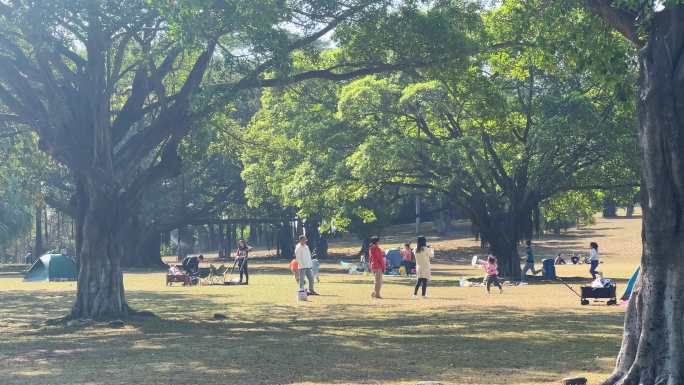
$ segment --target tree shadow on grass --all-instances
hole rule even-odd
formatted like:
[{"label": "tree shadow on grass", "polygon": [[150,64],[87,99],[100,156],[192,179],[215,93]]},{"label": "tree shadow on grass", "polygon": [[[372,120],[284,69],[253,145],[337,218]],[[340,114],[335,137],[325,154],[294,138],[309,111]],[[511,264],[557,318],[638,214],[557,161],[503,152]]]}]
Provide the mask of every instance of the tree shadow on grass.
[{"label": "tree shadow on grass", "polygon": [[[262,384],[303,382],[326,383],[413,382],[427,379],[454,382],[502,383],[506,377],[510,383],[555,381],[562,373],[593,369],[597,352],[611,356],[617,352],[621,326],[620,314],[585,314],[574,311],[534,313],[510,307],[477,308],[464,306],[396,312],[374,313],[363,305],[338,304],[315,307],[302,307],[272,304],[239,304],[226,297],[219,304],[210,298],[178,293],[131,292],[128,296],[133,306],[155,311],[162,318],[139,320],[119,330],[99,326],[83,327],[34,327],[39,319],[60,315],[68,310],[74,294],[62,292],[41,296],[36,293],[20,292],[3,295],[4,322],[10,318],[9,336],[0,342],[0,377],[2,384],[137,383],[141,384],[200,383]],[[227,320],[212,320],[214,311],[226,314]]]}]

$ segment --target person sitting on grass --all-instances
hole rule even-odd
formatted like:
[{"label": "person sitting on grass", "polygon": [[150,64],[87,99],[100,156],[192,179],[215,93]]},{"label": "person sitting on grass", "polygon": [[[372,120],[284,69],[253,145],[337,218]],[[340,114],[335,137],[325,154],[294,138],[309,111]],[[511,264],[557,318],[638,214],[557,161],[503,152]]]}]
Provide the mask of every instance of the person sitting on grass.
[{"label": "person sitting on grass", "polygon": [[401,249],[400,253],[402,257],[402,265],[404,266],[407,277],[410,276],[412,269],[416,267],[415,256],[413,251],[410,246],[410,243],[405,243],[404,247]]},{"label": "person sitting on grass", "polygon": [[427,295],[426,293],[428,280],[431,278],[431,266],[430,261],[434,256],[434,249],[427,247],[426,238],[422,236],[417,238],[417,245],[415,253],[417,282],[414,289],[413,299],[417,298],[418,288],[422,286],[422,298],[427,300]]},{"label": "person sitting on grass", "polygon": [[526,240],[526,262],[522,270],[521,275],[521,281],[524,283],[527,271],[531,271],[535,275],[541,272],[541,270],[536,270],[534,264],[535,266],[535,260],[532,247],[532,244],[530,240]]},{"label": "person sitting on grass", "polygon": [[203,254],[198,256],[186,256],[182,261],[182,267],[186,274],[190,276],[196,276],[199,272],[199,265],[204,259]]},{"label": "person sitting on grass", "polygon": [[502,286],[499,279],[498,274],[498,269],[497,260],[494,256],[489,256],[486,261],[478,260],[477,263],[481,265],[484,269],[486,273],[485,284],[486,289],[489,294],[490,292],[490,288],[492,284],[496,285],[499,289],[501,294],[503,291]]},{"label": "person sitting on grass", "polygon": [[564,265],[567,263],[565,259],[563,257],[561,253],[559,253],[556,258],[554,262],[555,265]]}]

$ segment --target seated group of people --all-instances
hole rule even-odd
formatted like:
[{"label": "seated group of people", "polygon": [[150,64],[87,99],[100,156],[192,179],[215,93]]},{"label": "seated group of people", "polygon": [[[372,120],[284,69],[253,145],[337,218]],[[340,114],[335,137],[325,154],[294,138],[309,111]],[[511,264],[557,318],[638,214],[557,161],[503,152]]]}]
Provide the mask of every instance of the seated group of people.
[{"label": "seated group of people", "polygon": [[[561,253],[559,253],[555,259],[554,262],[555,265],[563,265],[568,263],[565,259]],[[580,259],[578,256],[574,255],[570,258],[570,263],[574,264],[578,264],[580,263]]]}]

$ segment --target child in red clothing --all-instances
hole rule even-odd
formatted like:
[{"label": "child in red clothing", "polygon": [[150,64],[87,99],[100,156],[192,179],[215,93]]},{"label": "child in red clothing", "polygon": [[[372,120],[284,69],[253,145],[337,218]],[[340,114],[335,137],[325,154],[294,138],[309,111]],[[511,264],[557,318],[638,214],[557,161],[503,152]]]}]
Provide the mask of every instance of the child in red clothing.
[{"label": "child in red clothing", "polygon": [[408,277],[416,266],[415,255],[413,251],[410,246],[410,243],[406,243],[400,251],[402,258],[402,265],[404,266],[406,275]]},{"label": "child in red clothing", "polygon": [[295,279],[298,284],[299,281],[299,269],[298,264],[295,258],[293,258],[290,264],[290,269],[293,274]]},{"label": "child in red clothing", "polygon": [[370,239],[369,255],[370,269],[374,276],[375,283],[374,284],[374,290],[371,295],[371,297],[381,299],[381,291],[383,276],[386,267],[384,251],[379,246],[379,237],[375,236]]}]

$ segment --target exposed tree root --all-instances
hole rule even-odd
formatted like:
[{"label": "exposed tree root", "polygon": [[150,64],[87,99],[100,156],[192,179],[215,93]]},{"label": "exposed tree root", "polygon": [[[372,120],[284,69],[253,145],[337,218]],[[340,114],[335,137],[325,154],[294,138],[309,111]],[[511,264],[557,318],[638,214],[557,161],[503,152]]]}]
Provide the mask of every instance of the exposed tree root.
[{"label": "exposed tree root", "polygon": [[72,321],[79,321],[90,324],[94,321],[100,323],[108,323],[114,321],[122,321],[151,318],[160,318],[156,314],[150,311],[134,309],[127,305],[126,306],[126,311],[121,314],[115,314],[97,317],[98,318],[82,317],[73,309],[69,314],[61,317],[49,319],[45,321],[45,325],[50,326],[67,326]]},{"label": "exposed tree root", "polygon": [[52,318],[45,321],[45,325],[52,326],[56,326],[61,325],[65,326],[71,319],[71,314],[57,318]]}]

